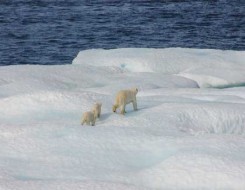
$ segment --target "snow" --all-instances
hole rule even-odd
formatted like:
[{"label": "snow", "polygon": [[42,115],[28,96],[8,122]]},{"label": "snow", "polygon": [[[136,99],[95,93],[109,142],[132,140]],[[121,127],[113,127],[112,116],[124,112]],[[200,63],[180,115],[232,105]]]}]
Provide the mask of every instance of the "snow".
[{"label": "snow", "polygon": [[166,74],[174,74],[191,79],[197,82],[200,87],[207,87],[214,86],[212,87],[223,86],[230,84],[237,85],[245,80],[244,71],[245,73],[244,65],[245,51],[234,51],[228,50],[224,51],[220,50],[177,48],[155,49],[133,49],[128,48],[124,49],[104,50],[93,50],[81,51],[73,61],[73,64],[86,64],[95,66],[114,66],[133,72],[156,72]]},{"label": "snow", "polygon": [[[0,189],[6,190],[73,189],[124,189],[245,189],[245,74],[245,51],[231,51],[170,48],[168,49],[124,49],[104,50],[100,49],[81,51],[71,65],[60,65],[46,66],[28,65],[0,67]],[[112,113],[112,106],[116,92],[121,89],[136,87],[140,88],[137,97],[139,111],[134,112],[131,104],[126,107],[127,111],[125,116]],[[102,102],[102,114],[93,127],[80,125],[80,119],[83,112],[90,110],[93,102]]]}]

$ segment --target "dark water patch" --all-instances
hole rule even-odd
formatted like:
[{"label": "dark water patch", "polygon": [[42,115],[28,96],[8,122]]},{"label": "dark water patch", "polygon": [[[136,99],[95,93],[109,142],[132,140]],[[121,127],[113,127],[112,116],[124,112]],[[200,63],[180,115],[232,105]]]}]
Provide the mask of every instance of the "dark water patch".
[{"label": "dark water patch", "polygon": [[[139,0],[135,1],[102,0],[86,1],[72,0],[68,1],[62,0],[55,1],[45,0],[18,0],[14,1],[0,0],[0,65],[25,64],[69,64],[80,50],[96,48],[103,48],[107,49],[132,47],[141,48],[157,48],[178,47],[199,48],[220,49],[245,50],[245,33],[244,29],[245,21],[245,2],[241,0],[206,0],[187,0],[179,1],[175,0],[157,1],[144,1]],[[21,61],[24,54],[26,56],[25,61]]]}]

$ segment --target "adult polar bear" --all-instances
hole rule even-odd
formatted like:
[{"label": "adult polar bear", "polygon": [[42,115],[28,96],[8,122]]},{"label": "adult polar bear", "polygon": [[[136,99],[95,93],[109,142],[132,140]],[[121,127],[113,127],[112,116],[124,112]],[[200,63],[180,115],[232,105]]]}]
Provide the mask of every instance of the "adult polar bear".
[{"label": "adult polar bear", "polygon": [[122,90],[118,92],[115,99],[115,103],[112,108],[113,112],[117,112],[116,111],[119,106],[121,111],[120,113],[124,115],[126,112],[125,113],[125,108],[127,104],[132,103],[133,105],[133,107],[135,111],[137,110],[137,106],[136,95],[138,93],[138,89],[136,88],[131,88],[133,89]]}]

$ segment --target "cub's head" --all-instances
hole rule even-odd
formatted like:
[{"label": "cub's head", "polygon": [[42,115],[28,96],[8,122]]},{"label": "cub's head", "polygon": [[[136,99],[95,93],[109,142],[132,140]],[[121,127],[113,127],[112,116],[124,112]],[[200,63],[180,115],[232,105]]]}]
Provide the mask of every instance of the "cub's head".
[{"label": "cub's head", "polygon": [[97,102],[96,104],[95,102],[95,106],[99,108],[101,108],[102,104],[102,103]]}]

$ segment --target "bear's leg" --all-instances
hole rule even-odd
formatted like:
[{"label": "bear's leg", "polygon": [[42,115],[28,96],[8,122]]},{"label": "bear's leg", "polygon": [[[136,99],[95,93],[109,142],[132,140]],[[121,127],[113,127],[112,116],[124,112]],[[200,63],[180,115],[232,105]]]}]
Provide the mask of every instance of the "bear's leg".
[{"label": "bear's leg", "polygon": [[85,122],[84,118],[81,123],[82,126]]},{"label": "bear's leg", "polygon": [[121,106],[121,114],[123,114],[124,116],[125,112],[125,104]]},{"label": "bear's leg", "polygon": [[137,109],[137,102],[135,101],[133,101],[133,107],[136,112]]},{"label": "bear's leg", "polygon": [[89,125],[90,125],[90,123],[87,119],[86,124]]}]

